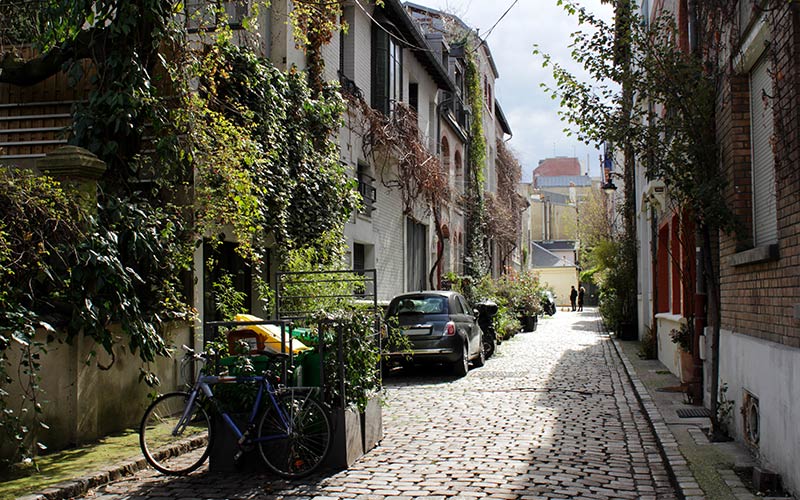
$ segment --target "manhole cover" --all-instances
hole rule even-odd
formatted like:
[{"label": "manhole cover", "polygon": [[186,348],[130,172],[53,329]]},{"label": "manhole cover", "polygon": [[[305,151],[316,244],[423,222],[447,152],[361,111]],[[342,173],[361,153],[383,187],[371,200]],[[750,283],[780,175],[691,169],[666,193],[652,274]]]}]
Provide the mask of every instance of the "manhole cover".
[{"label": "manhole cover", "polygon": [[683,418],[711,417],[710,409],[702,408],[683,408],[677,410],[678,417]]}]

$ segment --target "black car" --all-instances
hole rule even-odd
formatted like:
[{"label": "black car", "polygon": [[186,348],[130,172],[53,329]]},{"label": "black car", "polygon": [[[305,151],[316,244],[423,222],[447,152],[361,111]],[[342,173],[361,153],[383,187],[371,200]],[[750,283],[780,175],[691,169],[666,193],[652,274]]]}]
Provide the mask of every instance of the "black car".
[{"label": "black car", "polygon": [[399,295],[393,298],[388,306],[386,318],[390,328],[395,329],[407,338],[410,344],[410,351],[389,352],[389,361],[409,362],[418,363],[442,363],[449,364],[457,376],[467,375],[470,361],[476,366],[481,366],[485,363],[484,349],[482,343],[482,331],[477,322],[476,313],[471,309],[463,296],[453,291],[422,291]]}]

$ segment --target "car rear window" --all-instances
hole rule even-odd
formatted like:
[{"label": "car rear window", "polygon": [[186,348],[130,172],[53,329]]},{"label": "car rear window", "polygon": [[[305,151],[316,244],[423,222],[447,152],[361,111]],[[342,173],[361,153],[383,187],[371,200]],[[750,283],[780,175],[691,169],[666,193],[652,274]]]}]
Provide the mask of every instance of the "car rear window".
[{"label": "car rear window", "polygon": [[404,297],[393,304],[389,312],[390,315],[415,314],[448,314],[448,301],[446,297],[436,296],[414,296],[412,297]]}]

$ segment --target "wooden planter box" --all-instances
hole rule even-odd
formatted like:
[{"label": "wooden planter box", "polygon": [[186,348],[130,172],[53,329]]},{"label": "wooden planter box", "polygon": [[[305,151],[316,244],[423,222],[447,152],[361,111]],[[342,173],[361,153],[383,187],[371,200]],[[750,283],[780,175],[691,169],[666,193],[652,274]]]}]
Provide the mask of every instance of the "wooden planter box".
[{"label": "wooden planter box", "polygon": [[333,417],[334,437],[326,463],[329,467],[340,470],[348,468],[359,458],[379,444],[383,437],[382,410],[379,397],[375,396],[370,400],[364,412],[360,413],[354,409],[344,409],[338,408],[333,411]]}]

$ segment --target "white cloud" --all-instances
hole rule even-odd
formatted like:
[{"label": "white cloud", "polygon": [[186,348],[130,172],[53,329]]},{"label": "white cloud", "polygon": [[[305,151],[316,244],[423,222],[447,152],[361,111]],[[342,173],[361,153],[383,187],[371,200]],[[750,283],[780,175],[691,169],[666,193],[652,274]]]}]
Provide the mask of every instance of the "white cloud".
[{"label": "white cloud", "polygon": [[[540,87],[540,83],[552,84],[552,76],[549,69],[542,68],[540,57],[533,55],[534,45],[552,56],[554,60],[574,71],[580,72],[570,57],[570,33],[578,29],[577,21],[558,6],[556,0],[519,0],[506,17],[502,19],[489,36],[487,41],[500,73],[496,86],[496,94],[514,134],[510,144],[517,153],[523,166],[523,179],[528,178],[540,159],[555,156],[577,156],[585,168],[588,156],[592,176],[600,174],[599,151],[578,141],[562,132],[567,125],[558,116],[559,105]],[[411,0],[415,3],[453,13],[484,35],[515,0]],[[583,0],[582,4],[590,11],[601,15],[609,21],[612,16],[611,6],[601,4],[600,0]]]}]

